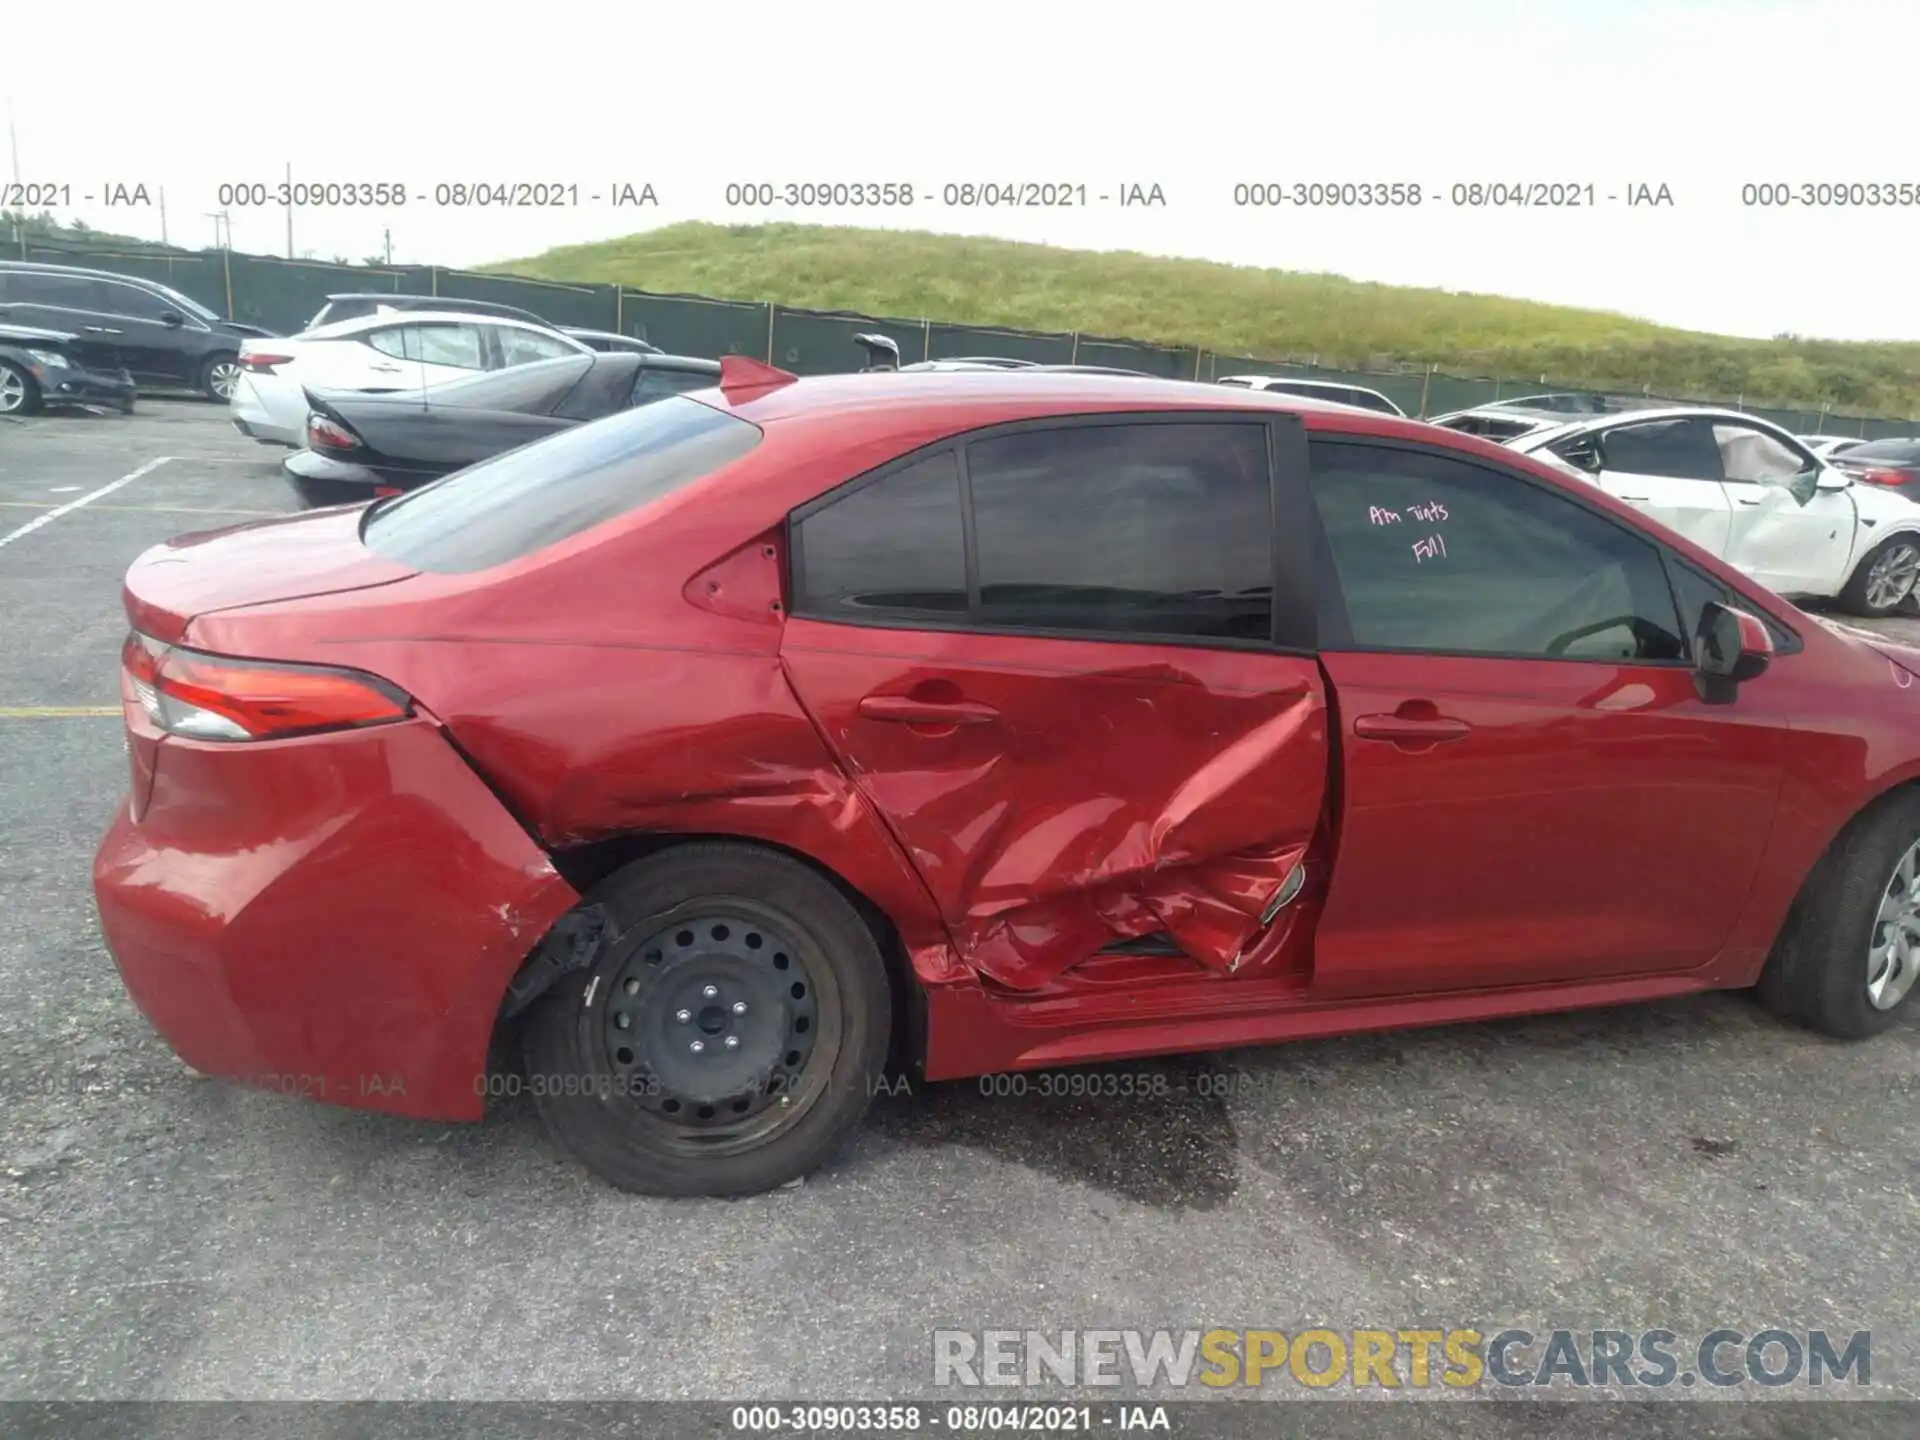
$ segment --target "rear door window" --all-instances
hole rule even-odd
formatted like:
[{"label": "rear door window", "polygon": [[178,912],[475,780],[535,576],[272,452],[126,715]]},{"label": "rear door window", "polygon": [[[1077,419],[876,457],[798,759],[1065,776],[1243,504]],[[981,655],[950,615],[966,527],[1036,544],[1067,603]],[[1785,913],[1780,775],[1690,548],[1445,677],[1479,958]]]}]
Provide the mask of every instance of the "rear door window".
[{"label": "rear door window", "polygon": [[964,445],[964,473],[953,450],[942,449],[809,507],[796,521],[796,611],[820,619],[1137,639],[1270,642],[1273,631],[1273,532],[1267,430],[1263,423],[1117,421],[990,433]]},{"label": "rear door window", "polygon": [[419,570],[459,574],[486,569],[530,555],[692,484],[749,453],[762,438],[758,427],[685,397],[672,397],[526,445],[452,474],[423,488],[371,507],[362,520],[362,541],[376,554]]}]

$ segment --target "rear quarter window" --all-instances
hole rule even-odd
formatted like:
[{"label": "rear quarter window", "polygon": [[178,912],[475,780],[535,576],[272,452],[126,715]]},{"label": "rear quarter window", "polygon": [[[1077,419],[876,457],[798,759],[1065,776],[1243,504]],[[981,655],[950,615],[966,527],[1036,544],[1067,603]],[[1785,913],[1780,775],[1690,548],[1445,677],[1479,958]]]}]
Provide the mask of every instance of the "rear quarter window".
[{"label": "rear quarter window", "polygon": [[749,453],[762,438],[756,426],[690,399],[671,397],[532,443],[462,470],[421,489],[370,508],[362,520],[362,541],[373,553],[420,571],[466,573],[491,568],[535,553],[685,487]]}]

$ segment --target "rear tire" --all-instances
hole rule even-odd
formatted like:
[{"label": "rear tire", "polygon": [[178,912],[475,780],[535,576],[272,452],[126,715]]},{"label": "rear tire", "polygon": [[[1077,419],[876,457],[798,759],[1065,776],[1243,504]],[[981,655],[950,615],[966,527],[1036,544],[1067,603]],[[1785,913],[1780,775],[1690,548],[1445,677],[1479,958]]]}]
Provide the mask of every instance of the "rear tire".
[{"label": "rear tire", "polygon": [[198,388],[210,398],[223,403],[228,402],[240,376],[240,370],[237,355],[229,353],[220,353],[209,357],[202,365],[198,380]]},{"label": "rear tire", "polygon": [[533,1009],[523,1030],[522,1049],[533,1104],[555,1141],[592,1172],[619,1188],[644,1194],[722,1196],[758,1193],[795,1181],[821,1164],[857,1126],[882,1078],[892,1023],[886,970],[871,931],[835,886],[792,857],[745,844],[701,842],[671,848],[629,865],[595,888],[583,902],[603,906],[614,924],[587,968],[563,976]]},{"label": "rear tire", "polygon": [[25,416],[37,413],[41,407],[41,395],[34,378],[23,369],[8,361],[0,360],[0,416]]},{"label": "rear tire", "polygon": [[1838,597],[1841,606],[1854,614],[1871,618],[1879,618],[1897,613],[1914,592],[1916,580],[1920,580],[1920,539],[1910,535],[1895,535],[1882,542],[1864,557]]},{"label": "rear tire", "polygon": [[1849,825],[1809,878],[1760,977],[1759,996],[1774,1011],[1807,1028],[1839,1038],[1863,1038],[1889,1029],[1906,1009],[1920,963],[1920,794],[1909,791],[1888,798]]}]

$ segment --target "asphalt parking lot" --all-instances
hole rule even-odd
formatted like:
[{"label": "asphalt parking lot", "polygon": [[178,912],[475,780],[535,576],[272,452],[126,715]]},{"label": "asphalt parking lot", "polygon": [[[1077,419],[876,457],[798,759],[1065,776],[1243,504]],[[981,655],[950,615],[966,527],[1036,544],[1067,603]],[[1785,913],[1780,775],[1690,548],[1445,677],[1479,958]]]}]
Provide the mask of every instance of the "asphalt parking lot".
[{"label": "asphalt parking lot", "polygon": [[144,401],[139,415],[0,422],[0,612],[12,626],[0,674],[0,1066],[0,1399],[877,1397],[931,1395],[931,1330],[1351,1326],[1606,1329],[1872,1331],[1872,1392],[1920,1398],[1920,1214],[1911,1116],[1920,1086],[1920,1029],[1849,1047],[1786,1028],[1743,996],[1291,1046],[1129,1068],[1167,1076],[1168,1098],[990,1098],[968,1081],[883,1099],[849,1151],[797,1189],[735,1202],[645,1200],[610,1191],[556,1156],[524,1103],[507,1103],[479,1127],[445,1127],[342,1111],[195,1077],[170,1055],[126,998],[99,936],[89,885],[90,857],[126,782],[116,682],[122,571],[162,537],[292,509],[275,452],[233,434],[213,405]]}]

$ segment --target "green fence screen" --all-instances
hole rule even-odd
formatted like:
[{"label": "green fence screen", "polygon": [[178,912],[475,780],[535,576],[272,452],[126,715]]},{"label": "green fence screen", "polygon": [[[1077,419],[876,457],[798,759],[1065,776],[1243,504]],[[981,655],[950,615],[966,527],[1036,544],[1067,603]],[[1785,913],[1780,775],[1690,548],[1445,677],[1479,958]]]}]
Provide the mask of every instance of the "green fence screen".
[{"label": "green fence screen", "polygon": [[[521,307],[558,324],[614,331],[644,339],[666,351],[713,358],[729,353],[750,355],[803,375],[847,372],[866,362],[853,336],[877,331],[898,343],[903,362],[979,355],[1129,369],[1171,378],[1209,381],[1240,374],[1288,375],[1361,385],[1384,393],[1409,414],[1428,417],[1550,390],[1586,389],[1578,377],[1532,378],[1469,376],[1406,364],[1347,370],[1288,360],[1230,356],[1114,338],[958,325],[925,318],[878,317],[593,284],[580,285],[427,266],[363,266],[215,251],[102,249],[75,235],[57,242],[26,234],[5,253],[29,260],[80,265],[163,282],[232,319],[288,334],[303,328],[331,293],[374,291],[484,300]],[[1653,403],[1729,405],[1781,425],[1793,433],[1858,435],[1869,438],[1914,433],[1915,417],[1866,416],[1819,407],[1783,408],[1746,405],[1743,397],[1608,394]]]}]

